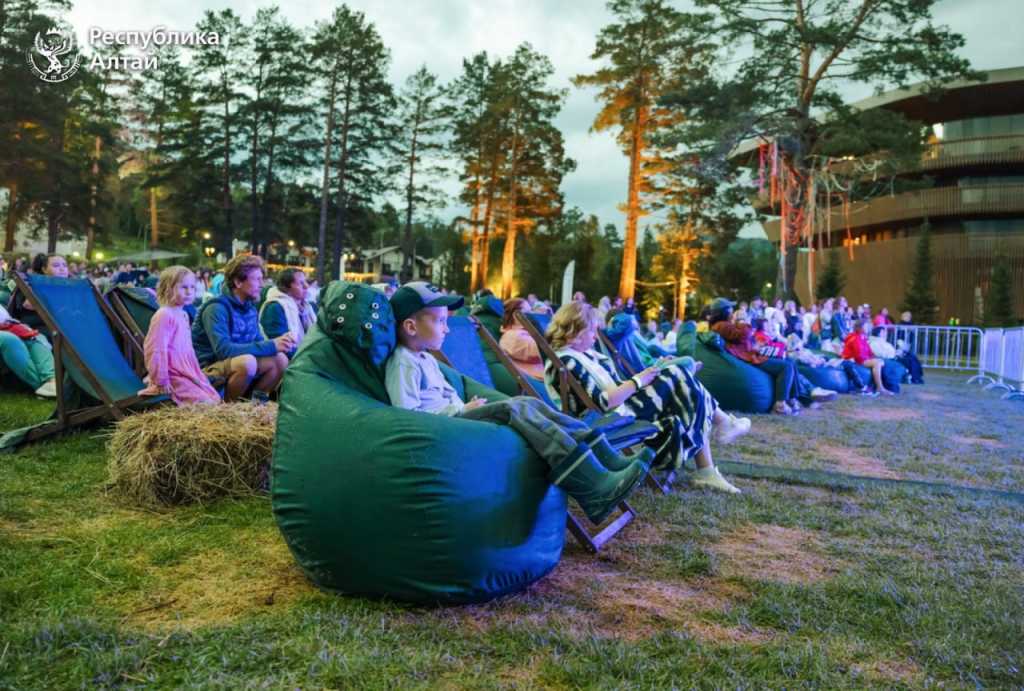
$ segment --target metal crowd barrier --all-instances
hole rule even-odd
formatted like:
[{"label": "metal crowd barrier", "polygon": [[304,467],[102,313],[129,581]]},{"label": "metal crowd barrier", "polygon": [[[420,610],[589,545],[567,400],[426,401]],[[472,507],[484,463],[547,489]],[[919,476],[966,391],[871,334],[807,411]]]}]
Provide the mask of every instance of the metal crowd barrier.
[{"label": "metal crowd barrier", "polygon": [[900,340],[905,342],[909,351],[914,353],[924,368],[947,370],[965,370],[978,372],[971,379],[984,375],[984,334],[980,328],[971,327],[911,325],[895,325],[887,328],[887,339],[895,345]]},{"label": "metal crowd barrier", "polygon": [[1005,392],[1002,398],[1024,398],[1024,327],[1019,328],[1003,329],[998,328],[986,329],[983,336],[981,362],[978,374],[969,378],[968,383],[982,383],[986,390],[999,390]]}]

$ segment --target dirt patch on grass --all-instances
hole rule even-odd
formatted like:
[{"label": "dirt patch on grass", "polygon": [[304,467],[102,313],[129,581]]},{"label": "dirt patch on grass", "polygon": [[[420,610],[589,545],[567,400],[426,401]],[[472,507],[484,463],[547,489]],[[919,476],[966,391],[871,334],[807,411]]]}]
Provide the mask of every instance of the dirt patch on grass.
[{"label": "dirt patch on grass", "polygon": [[970,436],[954,435],[949,438],[954,442],[963,445],[970,445],[981,446],[990,449],[1003,449],[1007,446],[1000,441],[993,439],[980,437]]},{"label": "dirt patch on grass", "polygon": [[830,444],[823,444],[819,443],[817,449],[826,459],[838,465],[842,472],[854,475],[891,479],[900,479],[901,475],[889,469],[881,460],[863,454],[851,448]]},{"label": "dirt patch on grass", "polygon": [[429,613],[438,625],[464,627],[479,632],[500,628],[525,626],[547,631],[558,631],[577,640],[595,636],[635,642],[665,632],[684,632],[690,636],[716,644],[737,644],[760,645],[772,639],[776,632],[748,627],[734,627],[707,620],[707,615],[727,612],[734,603],[749,599],[749,594],[743,587],[725,580],[702,578],[685,581],[673,581],[644,577],[631,568],[587,556],[564,559],[554,572],[518,595],[494,603]]},{"label": "dirt patch on grass", "polygon": [[282,610],[299,597],[316,592],[314,587],[306,580],[280,537],[269,532],[240,537],[238,542],[247,546],[243,556],[223,549],[207,550],[171,567],[149,567],[148,581],[159,585],[145,591],[120,607],[129,623],[147,629],[181,628],[186,630],[227,624],[246,617],[266,612]]},{"label": "dirt patch on grass", "polygon": [[790,528],[774,525],[762,525],[748,524],[728,534],[711,548],[721,561],[723,574],[727,576],[739,576],[753,579],[798,584],[814,583],[829,578],[840,570],[841,562],[823,555],[822,541],[817,533],[797,528]]},{"label": "dirt patch on grass", "polygon": [[908,684],[918,684],[923,672],[922,668],[914,661],[907,659],[896,660],[892,659],[879,659],[865,663],[853,665],[853,668],[871,680],[883,682],[894,682]]},{"label": "dirt patch on grass", "polygon": [[923,412],[908,408],[891,408],[875,405],[869,401],[865,406],[844,411],[843,416],[855,420],[869,422],[880,422],[887,423],[923,419]]}]

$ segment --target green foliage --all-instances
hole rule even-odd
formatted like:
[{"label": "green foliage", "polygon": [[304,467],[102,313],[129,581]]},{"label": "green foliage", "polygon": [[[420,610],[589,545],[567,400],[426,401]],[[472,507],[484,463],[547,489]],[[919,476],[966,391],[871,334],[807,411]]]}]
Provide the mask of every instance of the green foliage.
[{"label": "green foliage", "polygon": [[939,306],[934,292],[933,281],[933,272],[930,248],[930,224],[926,221],[921,230],[916,251],[913,270],[907,292],[901,307],[902,310],[911,312],[914,322],[924,324],[932,324],[936,318]]},{"label": "green foliage", "polygon": [[822,300],[841,296],[846,280],[840,265],[840,249],[827,250],[828,254],[828,260],[816,286],[816,296],[818,300]]},{"label": "green foliage", "polygon": [[736,300],[748,300],[761,293],[766,283],[773,281],[778,267],[778,254],[770,242],[766,240],[744,239],[737,239],[723,251],[706,256],[698,261],[699,293],[701,297],[698,304],[703,304],[718,296]]},{"label": "green foliage", "polygon": [[1014,310],[1014,302],[1011,267],[1009,261],[1006,257],[1001,257],[995,264],[992,271],[985,315],[986,325],[996,327],[1008,327],[1017,325],[1017,320]]}]

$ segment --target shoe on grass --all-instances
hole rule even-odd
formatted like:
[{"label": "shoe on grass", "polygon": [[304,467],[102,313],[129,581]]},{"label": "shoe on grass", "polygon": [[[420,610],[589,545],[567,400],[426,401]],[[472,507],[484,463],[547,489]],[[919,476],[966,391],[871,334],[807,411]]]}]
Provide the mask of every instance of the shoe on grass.
[{"label": "shoe on grass", "polygon": [[691,476],[690,484],[694,486],[699,487],[703,487],[733,494],[740,494],[741,490],[736,487],[729,482],[722,476],[717,467],[709,466],[710,467],[700,468]]},{"label": "shoe on grass", "polygon": [[866,387],[860,391],[860,395],[865,397],[876,398],[880,395],[878,391],[873,390],[867,387]]},{"label": "shoe on grass", "polygon": [[784,415],[788,416],[793,414],[791,409],[785,401],[777,401],[773,407],[773,413],[780,415]]},{"label": "shoe on grass", "polygon": [[825,402],[835,400],[838,395],[835,391],[830,390],[819,387],[814,387],[809,394],[814,402]]},{"label": "shoe on grass", "polygon": [[727,422],[723,425],[715,425],[715,440],[721,444],[729,444],[750,431],[751,425],[750,419],[745,417],[738,418],[730,414],[726,414],[726,418]]},{"label": "shoe on grass", "polygon": [[55,379],[50,379],[38,387],[35,391],[35,395],[45,398],[56,398],[57,394]]},{"label": "shoe on grass", "polygon": [[786,401],[793,415],[799,415],[803,407],[796,398]]}]

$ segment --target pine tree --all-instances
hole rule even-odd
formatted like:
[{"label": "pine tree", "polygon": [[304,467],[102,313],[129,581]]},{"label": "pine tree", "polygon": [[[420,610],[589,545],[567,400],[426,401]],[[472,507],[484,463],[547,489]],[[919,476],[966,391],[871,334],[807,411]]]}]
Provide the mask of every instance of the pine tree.
[{"label": "pine tree", "polygon": [[394,93],[387,76],[391,57],[374,25],[366,20],[365,16],[342,5],[336,9],[330,21],[318,23],[312,42],[312,58],[322,86],[326,88],[321,101],[324,116],[320,222],[319,220],[317,274],[325,283],[326,230],[333,169],[336,190],[335,219],[332,247],[332,274],[340,279],[342,250],[348,215],[360,205],[367,205],[374,196],[386,190],[386,172],[381,170],[381,156],[395,136],[391,116],[395,109]]},{"label": "pine tree", "polygon": [[1016,325],[1016,318],[1014,313],[1011,270],[1008,260],[1004,257],[997,261],[992,271],[988,300],[988,306],[985,312],[987,326],[998,327],[1007,327]]},{"label": "pine tree", "polygon": [[933,274],[930,249],[930,224],[926,221],[922,227],[917,246],[913,272],[908,290],[901,309],[911,312],[913,318],[917,323],[930,324],[935,320],[939,306],[933,289]]},{"label": "pine tree", "polygon": [[818,298],[822,300],[837,297],[841,294],[845,285],[845,277],[842,272],[840,264],[840,250],[836,249],[828,250],[828,261],[817,283],[816,290]]},{"label": "pine tree", "polygon": [[404,89],[399,95],[397,117],[399,126],[395,153],[404,178],[405,218],[402,240],[403,262],[400,281],[406,282],[412,279],[414,265],[413,218],[415,210],[442,207],[445,197],[437,185],[438,178],[445,170],[438,158],[445,149],[441,137],[448,123],[442,100],[444,93],[435,76],[423,66],[407,79]]},{"label": "pine tree", "polygon": [[629,160],[627,199],[623,207],[626,217],[622,264],[618,293],[624,298],[633,297],[637,268],[638,219],[650,212],[650,204],[657,191],[654,179],[668,167],[653,140],[658,129],[668,127],[679,121],[679,115],[659,105],[658,101],[676,77],[677,69],[688,62],[685,56],[689,48],[681,41],[680,28],[684,15],[670,6],[665,0],[611,0],[607,6],[616,15],[617,23],[606,26],[599,32],[592,60],[606,60],[610,63],[592,74],[575,76],[573,82],[577,87],[593,86],[602,88],[598,98],[604,105],[591,127],[595,132],[615,128],[619,130],[618,140]]}]

